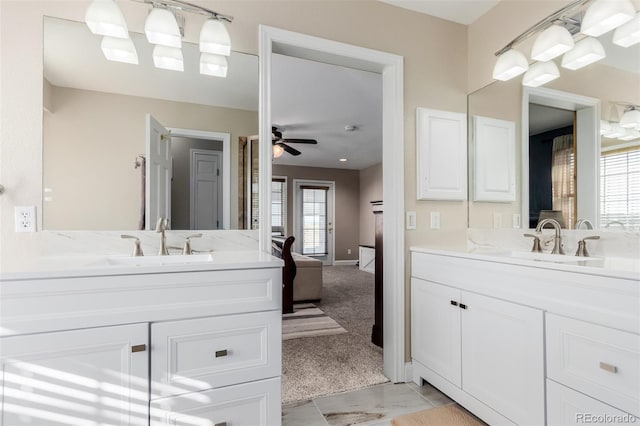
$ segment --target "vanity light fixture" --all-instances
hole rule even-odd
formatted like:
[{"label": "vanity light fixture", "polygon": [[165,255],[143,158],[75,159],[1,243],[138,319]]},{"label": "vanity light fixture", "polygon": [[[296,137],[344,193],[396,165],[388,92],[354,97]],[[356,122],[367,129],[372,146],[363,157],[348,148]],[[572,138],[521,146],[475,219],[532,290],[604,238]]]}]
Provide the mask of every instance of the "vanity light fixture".
[{"label": "vanity light fixture", "polygon": [[522,85],[530,87],[537,87],[547,83],[558,78],[560,75],[559,71],[556,65],[552,60],[547,62],[537,62],[531,65],[529,69],[524,75]]},{"label": "vanity light fixture", "polygon": [[630,105],[624,113],[621,118],[619,123],[622,128],[631,129],[640,127],[640,112],[635,105]]},{"label": "vanity light fixture", "polygon": [[613,37],[613,43],[622,47],[629,47],[636,44],[640,41],[640,12],[638,12],[633,19],[619,27],[615,31]]},{"label": "vanity light fixture", "polygon": [[626,141],[632,141],[630,140],[640,139],[640,131],[633,129],[626,129],[625,135],[618,137],[619,140]]},{"label": "vanity light fixture", "polygon": [[529,68],[529,64],[524,54],[514,49],[509,49],[499,56],[494,67],[493,74],[494,79],[503,81],[507,81],[525,72]]},{"label": "vanity light fixture", "polygon": [[614,29],[631,20],[636,14],[634,6],[630,0],[595,0],[589,7],[586,12],[582,21],[581,28],[581,32],[586,35],[597,37],[609,31]]},{"label": "vanity light fixture", "polygon": [[153,50],[153,61],[156,68],[159,68],[176,71],[184,71],[184,63],[182,51],[178,48],[161,45],[156,45]]},{"label": "vanity light fixture", "polygon": [[564,68],[576,70],[605,58],[606,54],[604,49],[600,41],[592,37],[587,37],[576,43],[574,48],[563,55],[561,66]]},{"label": "vanity light fixture", "polygon": [[85,16],[85,21],[90,30],[93,34],[119,38],[129,38],[128,28],[122,12],[114,0],[94,0],[87,9]]},{"label": "vanity light fixture", "polygon": [[604,137],[614,139],[618,138],[625,135],[626,133],[625,129],[621,127],[619,123],[610,123],[610,130],[603,135]]},{"label": "vanity light fixture", "polygon": [[201,53],[200,58],[200,73],[202,74],[225,78],[227,74],[228,66],[226,57],[220,55],[208,53]]},{"label": "vanity light fixture", "polygon": [[132,40],[129,38],[119,38],[104,36],[101,43],[101,48],[107,60],[133,64],[138,64],[138,55]]},{"label": "vanity light fixture", "polygon": [[606,120],[600,120],[600,135],[604,135],[610,131],[611,129],[611,124]]},{"label": "vanity light fixture", "polygon": [[181,40],[182,36],[176,17],[173,12],[165,8],[153,7],[146,19],[144,28],[147,39],[151,44],[159,45],[177,48],[181,48],[182,44]]},{"label": "vanity light fixture", "polygon": [[200,52],[218,55],[230,56],[231,48],[230,36],[224,23],[220,20],[211,18],[206,20],[201,29],[200,36]]},{"label": "vanity light fixture", "polygon": [[279,144],[274,144],[272,148],[274,158],[278,158],[283,155],[284,151],[284,147]]},{"label": "vanity light fixture", "polygon": [[557,57],[570,50],[574,47],[574,41],[570,32],[565,27],[555,24],[548,27],[537,36],[533,46],[531,56],[533,60],[545,62]]}]

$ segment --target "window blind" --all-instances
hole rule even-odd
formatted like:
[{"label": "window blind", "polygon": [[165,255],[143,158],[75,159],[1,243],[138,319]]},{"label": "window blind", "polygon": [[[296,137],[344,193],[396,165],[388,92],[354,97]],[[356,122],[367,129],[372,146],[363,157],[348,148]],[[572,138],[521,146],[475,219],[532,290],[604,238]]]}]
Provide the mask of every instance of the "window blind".
[{"label": "window blind", "polygon": [[277,236],[285,236],[286,222],[286,201],[287,195],[286,180],[283,178],[274,178],[272,180],[272,202],[271,207],[272,229],[272,235]]},{"label": "window blind", "polygon": [[625,152],[603,153],[600,159],[600,227],[608,227],[623,226],[627,229],[640,229],[640,147],[634,150]]},{"label": "window blind", "polygon": [[328,251],[327,242],[327,187],[307,186],[302,186],[303,227],[302,246],[303,255],[326,255]]}]

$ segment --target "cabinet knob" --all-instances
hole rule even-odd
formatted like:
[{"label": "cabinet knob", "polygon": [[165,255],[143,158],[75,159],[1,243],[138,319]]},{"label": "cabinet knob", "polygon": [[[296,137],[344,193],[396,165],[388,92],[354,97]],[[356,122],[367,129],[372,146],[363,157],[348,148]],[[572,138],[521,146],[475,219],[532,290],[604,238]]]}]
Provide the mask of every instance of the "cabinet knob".
[{"label": "cabinet knob", "polygon": [[458,302],[457,302],[453,300],[452,301],[451,299],[450,304],[454,306],[458,306]]},{"label": "cabinet knob", "polygon": [[459,306],[461,309],[467,309],[467,305],[462,303],[460,303]]},{"label": "cabinet knob", "polygon": [[216,358],[228,356],[228,352],[225,348],[225,350],[220,350],[215,352],[215,356]]},{"label": "cabinet knob", "polygon": [[616,373],[618,372],[617,367],[613,365],[604,362],[600,362],[600,368],[604,370],[615,374]]},{"label": "cabinet knob", "polygon": [[139,345],[135,345],[131,347],[132,354],[133,353],[138,352],[142,352],[146,351],[146,344],[141,344]]}]

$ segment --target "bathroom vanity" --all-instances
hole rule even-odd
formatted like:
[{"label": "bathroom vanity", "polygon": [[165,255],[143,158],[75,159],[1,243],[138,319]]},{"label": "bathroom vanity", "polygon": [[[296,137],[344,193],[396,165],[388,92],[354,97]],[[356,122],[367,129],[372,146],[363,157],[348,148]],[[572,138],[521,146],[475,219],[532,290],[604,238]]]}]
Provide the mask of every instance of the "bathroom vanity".
[{"label": "bathroom vanity", "polygon": [[1,278],[0,318],[3,374],[0,378],[3,399],[2,425],[43,424],[197,425],[279,425],[281,421],[281,260],[256,252],[217,252],[208,258],[189,261],[185,257],[165,263],[151,257],[137,262],[120,258],[98,259],[83,267],[63,270],[5,274]]},{"label": "bathroom vanity", "polygon": [[608,260],[592,259],[575,260],[571,255],[559,263],[509,252],[475,253],[435,250],[413,247],[411,257],[411,350],[414,382],[428,381],[491,425],[513,424],[558,425],[582,424],[608,418],[608,423],[629,423],[640,418],[640,272],[637,259],[619,259],[625,268],[611,268]]}]

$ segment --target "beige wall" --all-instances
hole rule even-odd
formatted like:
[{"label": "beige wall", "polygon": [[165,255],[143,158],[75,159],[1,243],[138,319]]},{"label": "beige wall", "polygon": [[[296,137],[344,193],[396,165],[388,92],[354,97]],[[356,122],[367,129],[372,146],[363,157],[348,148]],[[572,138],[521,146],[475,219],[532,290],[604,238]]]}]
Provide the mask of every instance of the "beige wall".
[{"label": "beige wall", "polygon": [[[54,112],[44,112],[43,186],[54,190],[49,194],[53,200],[43,204],[43,228],[50,230],[130,230],[137,229],[141,196],[140,170],[133,167],[136,156],[145,153],[145,116],[149,112],[166,127],[231,133],[231,176],[237,176],[238,137],[256,134],[258,127],[258,112],[184,103],[82,90],[54,87],[52,93]],[[237,201],[231,204],[232,229],[237,227]],[[231,200],[237,199],[237,179],[231,178]]]},{"label": "beige wall", "polygon": [[[355,224],[360,220],[360,199],[359,172],[355,170],[336,169],[312,167],[287,166],[274,164],[272,172],[273,176],[287,177],[287,234],[296,236],[296,244],[299,240],[299,234],[293,229],[294,212],[293,199],[294,179],[331,181],[335,182],[335,212],[334,225],[335,245],[334,249],[335,255],[335,260],[351,260],[358,259],[359,229]],[[351,250],[350,255],[346,250]]]},{"label": "beige wall", "polygon": [[360,203],[360,218],[359,222],[360,226],[359,243],[365,245],[374,245],[375,241],[375,222],[372,210],[371,201],[383,200],[383,181],[382,164],[380,163],[359,171],[360,189],[359,199]]}]

